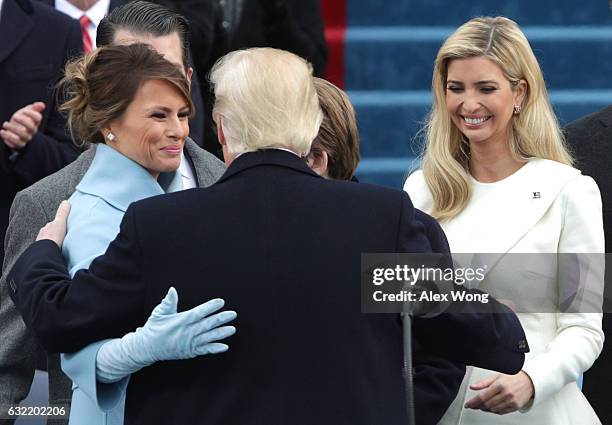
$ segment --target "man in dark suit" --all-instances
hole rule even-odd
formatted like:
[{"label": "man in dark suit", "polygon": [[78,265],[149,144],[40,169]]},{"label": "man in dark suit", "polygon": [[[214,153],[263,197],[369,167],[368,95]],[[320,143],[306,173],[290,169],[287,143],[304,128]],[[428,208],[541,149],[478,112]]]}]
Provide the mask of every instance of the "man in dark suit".
[{"label": "man in dark suit", "polygon": [[[58,114],[53,87],[60,77],[65,63],[72,56],[80,54],[82,50],[80,29],[77,23],[48,7],[29,0],[3,0],[0,15],[0,120],[2,126],[0,131],[0,239],[4,241],[10,206],[17,192],[46,176],[58,170],[76,158],[79,151],[65,132],[65,118]],[[4,257],[4,243],[0,247],[0,263]]]},{"label": "man in dark suit", "polygon": [[[601,193],[603,208],[603,215],[606,249],[607,254],[612,252],[612,175],[610,171],[610,163],[612,159],[612,104],[602,110],[577,120],[567,125],[565,129],[568,143],[575,157],[577,168],[594,179],[598,185]],[[585,395],[595,410],[602,423],[607,424],[612,423],[612,405],[610,401],[610,382],[612,382],[612,344],[607,342],[591,369],[585,374],[583,388]],[[604,304],[603,329],[607,339],[612,335],[612,291],[608,284],[612,281],[612,270],[606,266],[606,280],[607,284],[604,293]]]},{"label": "man in dark suit", "polygon": [[[49,350],[72,352],[91,342],[118,335],[144,323],[149,308],[172,284],[179,292],[182,310],[197,305],[214,293],[239,312],[240,330],[224,358],[160,363],[132,375],[127,393],[126,422],[132,424],[180,423],[191,424],[389,424],[406,425],[406,408],[402,370],[401,324],[398,316],[360,313],[360,268],[361,252],[430,252],[430,247],[406,193],[371,185],[325,180],[309,169],[303,160],[319,127],[320,112],[307,63],[293,54],[268,48],[230,53],[211,72],[216,95],[215,116],[228,170],[214,186],[134,203],[125,214],[118,237],[88,271],[78,272],[71,285],[60,249],[65,230],[65,217],[59,216],[39,233],[39,240],[22,255],[8,276],[12,294],[25,319]],[[422,339],[435,352],[512,373],[519,372],[524,360],[525,338],[516,316],[510,313],[483,317],[476,314],[444,315],[417,324],[425,332],[446,329],[444,337]],[[472,320],[480,320],[479,326],[471,327]]]}]

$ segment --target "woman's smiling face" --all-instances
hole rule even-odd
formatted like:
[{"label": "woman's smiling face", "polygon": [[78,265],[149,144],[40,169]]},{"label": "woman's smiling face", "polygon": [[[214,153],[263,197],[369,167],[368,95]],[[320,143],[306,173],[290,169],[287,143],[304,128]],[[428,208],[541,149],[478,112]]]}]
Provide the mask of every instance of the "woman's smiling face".
[{"label": "woman's smiling face", "polygon": [[110,124],[110,130],[115,136],[114,140],[106,143],[139,164],[146,169],[157,179],[160,172],[174,171],[180,166],[182,150],[189,131],[188,118],[190,113],[188,103],[179,90],[169,82],[161,80],[149,80],[142,84],[135,97],[121,117]]},{"label": "woman's smiling face", "polygon": [[515,105],[521,105],[526,89],[526,83],[522,79],[514,88],[508,80],[498,65],[485,57],[473,57],[451,60],[448,65],[446,92],[446,101],[447,109],[455,126],[464,134],[471,143],[508,143],[508,138]]}]

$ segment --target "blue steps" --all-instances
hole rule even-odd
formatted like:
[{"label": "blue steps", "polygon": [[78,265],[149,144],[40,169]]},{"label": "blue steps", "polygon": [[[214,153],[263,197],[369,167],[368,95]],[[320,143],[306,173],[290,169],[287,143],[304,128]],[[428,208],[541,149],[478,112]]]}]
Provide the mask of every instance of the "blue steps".
[{"label": "blue steps", "polygon": [[526,35],[542,67],[554,108],[562,125],[612,104],[612,13],[606,1],[600,0],[577,1],[573,0],[516,0],[512,2],[499,0],[463,2],[444,0],[398,0],[382,3],[377,0],[348,0],[349,26],[346,36],[345,65],[345,88],[355,106],[361,135],[362,162],[356,175],[363,181],[400,188],[409,171],[418,167],[417,157],[423,140],[417,135],[431,106],[430,84],[435,56],[443,40],[460,25],[474,16],[491,15],[504,15],[516,20]]},{"label": "blue steps", "polygon": [[[456,29],[449,27],[420,27],[416,28],[404,27],[369,27],[349,29],[346,35],[345,68],[345,87],[349,90],[430,90],[433,66],[437,52],[443,41]],[[523,29],[542,68],[548,87],[559,89],[592,89],[602,87],[612,88],[612,25],[605,27],[527,27]]]},{"label": "blue steps", "polygon": [[[361,139],[361,155],[365,158],[372,158],[406,156],[412,156],[418,154],[418,148],[410,144],[420,130],[431,105],[430,91],[393,92],[355,91],[348,91],[349,96],[356,110]],[[576,90],[570,91],[558,90],[551,90],[549,94],[559,120],[562,125],[600,109],[612,103],[612,89],[606,90]]]},{"label": "blue steps", "polygon": [[[400,189],[409,170],[413,170],[419,164],[415,159],[421,151],[424,142],[418,133],[430,108],[431,100],[430,92],[422,91],[420,92],[349,92],[351,102],[355,105],[361,137],[361,152],[362,160],[357,175],[360,180]],[[606,90],[594,90],[556,91],[552,89],[549,93],[553,106],[562,125],[612,104],[612,89]]]},{"label": "blue steps", "polygon": [[379,0],[348,0],[348,21],[350,27],[359,26],[420,26],[433,25],[457,27],[471,18],[479,16],[506,16],[518,22],[520,26],[545,25],[565,26],[570,25],[605,25],[612,24],[612,16],[606,0],[515,0],[511,1],[505,0],[456,1],[442,0],[394,0],[383,2]]}]

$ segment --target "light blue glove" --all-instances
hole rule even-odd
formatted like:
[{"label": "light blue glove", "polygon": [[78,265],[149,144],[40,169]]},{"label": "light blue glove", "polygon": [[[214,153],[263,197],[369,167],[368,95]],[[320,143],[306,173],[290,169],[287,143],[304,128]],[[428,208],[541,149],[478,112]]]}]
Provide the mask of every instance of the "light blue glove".
[{"label": "light blue glove", "polygon": [[163,300],[154,309],[143,327],[118,339],[111,339],[101,347],[96,356],[96,376],[98,381],[105,383],[116,382],[142,368],[162,360],[188,359],[207,354],[215,354],[227,351],[229,347],[225,344],[214,342],[232,336],[236,330],[234,326],[221,326],[235,319],[237,315],[235,311],[225,311],[211,315],[224,306],[224,299],[213,299],[185,312],[177,313],[178,293],[172,286]]}]

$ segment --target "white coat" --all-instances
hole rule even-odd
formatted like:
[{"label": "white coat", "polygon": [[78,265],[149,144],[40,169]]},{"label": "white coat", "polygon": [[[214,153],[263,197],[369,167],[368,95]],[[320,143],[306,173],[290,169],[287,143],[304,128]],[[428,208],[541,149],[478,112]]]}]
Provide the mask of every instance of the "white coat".
[{"label": "white coat", "polygon": [[[518,286],[519,290],[530,291],[529,279],[518,278],[510,279],[511,273],[502,273],[504,253],[604,253],[604,241],[601,198],[596,183],[576,169],[553,161],[534,158],[508,178],[493,184],[491,195],[497,197],[494,203],[471,199],[465,209],[456,217],[441,223],[453,253],[498,253],[480,287],[486,291],[488,282]],[[538,313],[517,313],[531,347],[522,370],[530,376],[535,389],[534,400],[521,412],[501,415],[463,408],[465,402],[475,396],[476,392],[469,390],[470,385],[497,372],[469,367],[456,398],[440,422],[444,425],[495,425],[500,424],[533,425],[589,425],[601,423],[576,384],[577,378],[593,364],[603,346],[602,316],[599,312],[561,313]],[[432,208],[432,197],[421,171],[417,171],[408,178],[404,187],[411,197],[415,207],[429,213]],[[601,284],[597,289],[603,291],[603,265],[596,272]],[[559,282],[555,268],[549,278]],[[484,184],[472,180],[473,187]],[[553,300],[556,294],[548,294]]]}]

